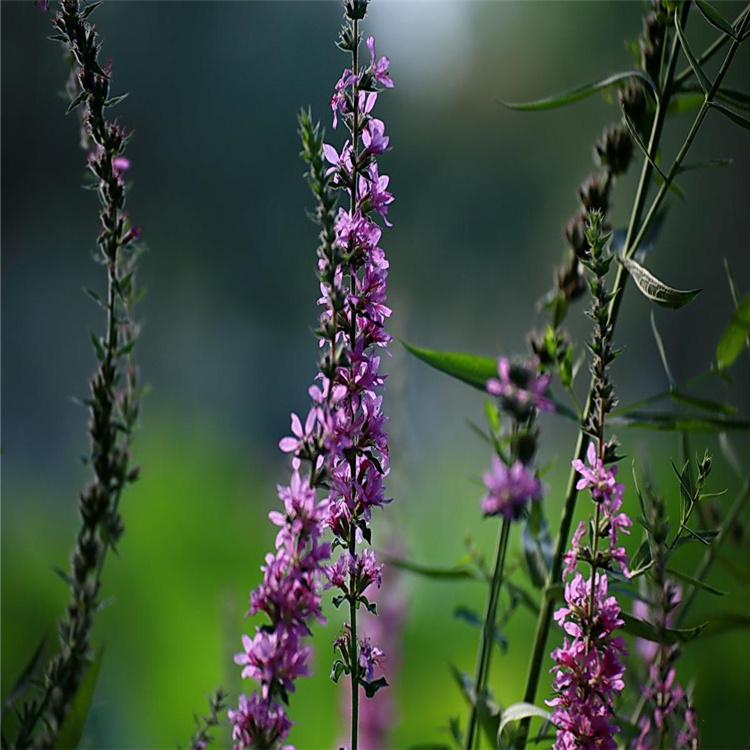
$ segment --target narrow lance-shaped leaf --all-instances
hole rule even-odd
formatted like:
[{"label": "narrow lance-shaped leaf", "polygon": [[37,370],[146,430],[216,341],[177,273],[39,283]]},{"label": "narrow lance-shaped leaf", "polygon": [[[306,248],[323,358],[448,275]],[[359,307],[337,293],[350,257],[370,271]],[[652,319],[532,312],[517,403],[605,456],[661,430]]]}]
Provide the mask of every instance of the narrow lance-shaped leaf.
[{"label": "narrow lance-shaped leaf", "polygon": [[615,74],[601,80],[583,85],[562,93],[530,102],[516,103],[501,102],[504,106],[517,111],[543,111],[567,105],[584,99],[598,92],[628,79],[637,78],[645,82],[655,101],[658,101],[658,91],[652,79],[642,71],[635,70]]},{"label": "narrow lance-shaped leaf", "polygon": [[701,289],[687,290],[676,290],[658,279],[646,269],[634,260],[623,256],[617,256],[622,265],[628,270],[636,285],[646,298],[662,306],[674,309],[682,307],[690,302],[700,293]]},{"label": "narrow lance-shaped leaf", "polygon": [[678,173],[682,173],[704,169],[710,168],[725,167],[729,166],[733,163],[733,159],[729,158],[727,159],[703,160],[703,161],[684,163],[679,166]]},{"label": "narrow lance-shaped leaf", "polygon": [[402,342],[405,348],[413,355],[433,368],[483,391],[485,390],[487,380],[497,376],[497,361],[492,358],[457,352],[445,352],[418,347],[406,342]]},{"label": "narrow lance-shaped leaf", "polygon": [[678,37],[683,50],[688,61],[699,82],[702,89],[707,96],[712,88],[712,85],[692,51],[683,32],[679,19],[679,14],[675,11],[675,26]]},{"label": "narrow lance-shaped leaf", "polygon": [[733,39],[736,39],[736,35],[730,23],[706,0],[695,0],[696,5],[701,13],[708,22],[715,28]]},{"label": "narrow lance-shaped leaf", "polygon": [[717,346],[716,357],[719,368],[724,369],[732,365],[747,343],[747,339],[750,334],[750,294],[744,298],[735,311],[728,326],[722,335]]},{"label": "narrow lance-shaped leaf", "polygon": [[54,747],[60,750],[78,747],[88,715],[90,711],[102,661],[104,650],[102,645],[98,650],[93,662],[89,666],[70,705],[69,711],[62,725]]},{"label": "narrow lance-shaped leaf", "polygon": [[715,417],[707,415],[681,414],[674,413],[633,411],[611,418],[612,425],[619,424],[628,427],[636,427],[660,431],[679,432],[702,432],[707,433],[733,431],[738,430],[742,431],[750,429],[750,420]]},{"label": "narrow lance-shaped leaf", "polygon": [[8,692],[7,697],[2,706],[2,717],[22,697],[34,679],[39,668],[46,648],[47,635],[45,634],[32,655],[28,663]]},{"label": "narrow lance-shaped leaf", "polygon": [[750,119],[744,117],[728,107],[716,101],[711,101],[710,106],[715,109],[730,120],[744,129],[750,130]]},{"label": "narrow lance-shaped leaf", "polygon": [[641,638],[658,643],[672,644],[689,642],[697,637],[706,628],[706,623],[691,628],[675,629],[664,628],[660,629],[648,622],[635,617],[625,612],[621,612],[620,616],[624,622],[622,629],[626,632]]},{"label": "narrow lance-shaped leaf", "polygon": [[676,569],[669,568],[665,571],[671,576],[677,578],[690,585],[718,596],[723,596],[727,595],[727,592],[716,588],[708,584],[701,580],[695,578]]},{"label": "narrow lance-shaped leaf", "polygon": [[670,370],[667,359],[663,341],[657,327],[653,310],[652,309],[650,317],[652,330],[657,348],[660,355],[663,367],[671,388],[675,388],[675,381]]},{"label": "narrow lance-shaped leaf", "polygon": [[385,556],[384,559],[385,564],[431,579],[455,581],[462,580],[484,580],[480,573],[466,566],[431,566],[408,560]]}]

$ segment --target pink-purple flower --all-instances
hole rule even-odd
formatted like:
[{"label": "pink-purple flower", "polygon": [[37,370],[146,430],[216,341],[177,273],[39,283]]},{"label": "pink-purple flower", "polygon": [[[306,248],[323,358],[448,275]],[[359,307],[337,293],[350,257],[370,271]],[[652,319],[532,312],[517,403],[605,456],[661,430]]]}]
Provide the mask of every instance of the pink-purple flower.
[{"label": "pink-purple flower", "polygon": [[555,408],[553,403],[546,395],[551,377],[549,373],[538,374],[538,361],[534,359],[524,363],[511,363],[509,359],[501,356],[498,360],[498,378],[492,378],[487,381],[486,388],[489,393],[500,397],[505,403],[506,407],[523,415],[531,408],[544,412],[553,412]]},{"label": "pink-purple flower", "polygon": [[492,457],[492,468],[484,474],[484,484],[489,492],[482,501],[482,509],[485,516],[500,515],[509,520],[514,520],[521,517],[530,501],[539,501],[542,496],[542,486],[540,481],[522,462],[517,461],[509,467],[496,455]]},{"label": "pink-purple flower", "polygon": [[389,67],[390,62],[388,57],[383,56],[376,60],[376,50],[374,37],[370,36],[366,42],[368,48],[371,54],[371,71],[373,76],[380,84],[386,88],[392,88],[394,84],[387,72]]}]

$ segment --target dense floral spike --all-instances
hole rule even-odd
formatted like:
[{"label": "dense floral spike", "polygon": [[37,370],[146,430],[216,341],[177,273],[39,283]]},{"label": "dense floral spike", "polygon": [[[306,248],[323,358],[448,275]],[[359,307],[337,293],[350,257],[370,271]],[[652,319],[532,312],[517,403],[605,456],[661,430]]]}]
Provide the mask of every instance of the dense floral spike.
[{"label": "dense floral spike", "polygon": [[[613,750],[618,746],[614,736],[620,730],[613,718],[615,700],[624,687],[622,655],[626,653],[624,640],[612,633],[623,625],[618,602],[614,596],[609,596],[607,572],[617,565],[629,576],[627,555],[624,548],[616,546],[620,532],[628,533],[633,521],[621,511],[624,487],[616,481],[617,467],[607,468],[606,463],[613,460],[615,442],[604,443],[605,420],[615,401],[607,369],[614,356],[611,349],[611,330],[606,324],[606,306],[610,299],[603,281],[613,259],[604,256],[605,238],[602,233],[601,213],[593,210],[586,228],[586,238],[589,248],[580,261],[591,273],[590,285],[593,301],[589,314],[596,324],[590,348],[594,355],[591,367],[594,378],[594,391],[597,407],[586,427],[597,438],[589,443],[586,463],[576,458],[571,464],[580,477],[576,485],[577,490],[589,489],[594,505],[594,514],[590,524],[589,544],[583,544],[589,524],[581,522],[574,534],[571,548],[564,556],[564,577],[573,577],[565,585],[565,606],[554,612],[554,619],[566,634],[562,647],[553,651],[553,688],[558,695],[547,703],[554,707],[551,721],[558,727],[554,750],[572,750],[578,748]],[[576,571],[579,561],[590,565],[589,579]]]},{"label": "dense floral spike", "polygon": [[[341,669],[352,678],[354,702],[362,685],[368,696],[387,683],[375,674],[383,652],[366,638],[357,638],[356,613],[360,606],[376,611],[365,595],[373,585],[380,587],[382,567],[371,549],[357,551],[358,544],[370,538],[371,511],[388,503],[382,478],[388,473],[389,460],[381,393],[384,383],[377,350],[386,348],[392,339],[383,326],[391,311],[386,304],[387,259],[379,244],[383,232],[372,217],[386,218],[393,196],[388,192],[389,178],[380,174],[374,157],[390,149],[383,122],[371,116],[381,86],[392,88],[387,57],[376,58],[374,38],[367,38],[372,62],[358,66],[358,24],[367,6],[355,3],[339,46],[352,52],[353,64],[337,82],[331,102],[334,128],[341,119],[351,136],[339,151],[323,141],[319,130],[304,112],[299,121],[310,186],[319,201],[315,217],[321,227],[318,261],[322,309],[318,331],[322,354],[315,384],[310,389],[312,405],[304,420],[292,414],[291,435],[280,440],[280,450],[293,454],[294,471],[289,487],[278,487],[285,512],[272,512],[269,519],[279,527],[275,553],[267,555],[263,582],[250,596],[250,614],[264,612],[271,621],[243,640],[243,650],[234,659],[243,668],[242,675],[260,682],[260,696],[241,696],[238,710],[230,712],[236,747],[270,747],[284,740],[291,726],[283,708],[297,678],[310,673],[310,648],[302,643],[312,621],[321,618],[321,592],[324,587],[339,589],[334,604],[349,603],[350,622],[335,646],[342,654]],[[345,548],[336,561],[326,565],[332,546],[321,539],[325,528],[333,531],[334,547]],[[336,207],[335,189],[345,192],[349,206]],[[352,745],[356,746],[356,711]],[[301,472],[302,460],[309,469]],[[326,490],[319,501],[318,490]]]}]

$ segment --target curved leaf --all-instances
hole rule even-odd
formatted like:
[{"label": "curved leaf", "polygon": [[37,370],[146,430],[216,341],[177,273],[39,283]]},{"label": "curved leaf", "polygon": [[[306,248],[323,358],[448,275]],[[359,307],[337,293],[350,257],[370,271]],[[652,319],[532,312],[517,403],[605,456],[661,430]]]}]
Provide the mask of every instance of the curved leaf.
[{"label": "curved leaf", "polygon": [[725,34],[732,39],[736,39],[736,35],[730,23],[706,0],[695,0],[697,7],[706,20],[715,28]]},{"label": "curved leaf", "polygon": [[633,78],[637,78],[645,82],[656,102],[659,98],[657,89],[651,78],[641,70],[633,70],[612,75],[599,81],[583,85],[562,93],[530,102],[522,103],[516,103],[500,102],[506,107],[518,111],[542,111],[567,105],[584,99],[599,91],[606,89],[622,81]]},{"label": "curved leaf", "polygon": [[732,365],[746,345],[750,330],[750,294],[744,298],[735,311],[717,346],[716,357],[719,368],[724,369]]},{"label": "curved leaf", "polygon": [[701,290],[699,289],[685,291],[674,289],[658,279],[646,269],[634,260],[623,256],[616,256],[621,264],[628,270],[636,285],[646,298],[662,306],[674,309],[682,307],[692,301]]},{"label": "curved leaf", "polygon": [[524,719],[539,718],[549,722],[551,716],[550,712],[543,709],[532,704],[524,702],[520,702],[508,706],[502,713],[497,738],[499,747],[504,747],[501,738],[503,732],[511,722],[520,721]]},{"label": "curved leaf", "polygon": [[2,706],[2,716],[4,717],[6,713],[24,694],[34,679],[39,668],[46,649],[47,634],[45,634],[36,648],[27,664],[11,688]]},{"label": "curved leaf", "polygon": [[652,624],[648,622],[622,611],[620,615],[624,622],[622,629],[626,632],[641,638],[658,643],[672,644],[689,642],[697,637],[703,631],[707,624],[706,622],[694,628],[674,629],[665,629],[661,630]]},{"label": "curved leaf", "polygon": [[103,645],[98,650],[96,656],[86,672],[70,704],[69,711],[62,724],[55,746],[58,750],[69,749],[78,747],[91,706],[98,678],[104,651]]},{"label": "curved leaf", "polygon": [[705,94],[708,95],[712,87],[712,85],[693,53],[688,43],[680,24],[679,15],[675,12],[675,28],[684,53]]}]

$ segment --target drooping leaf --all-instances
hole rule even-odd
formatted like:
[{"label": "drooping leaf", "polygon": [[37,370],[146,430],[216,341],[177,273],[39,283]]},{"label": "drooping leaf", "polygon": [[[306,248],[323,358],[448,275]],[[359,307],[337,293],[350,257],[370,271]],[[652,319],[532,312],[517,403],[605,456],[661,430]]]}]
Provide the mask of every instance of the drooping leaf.
[{"label": "drooping leaf", "polygon": [[472,580],[483,581],[484,579],[479,572],[474,569],[464,565],[450,566],[433,566],[399,558],[385,556],[383,559],[386,564],[430,579],[454,581]]},{"label": "drooping leaf", "polygon": [[670,575],[681,580],[690,585],[718,596],[723,596],[727,595],[727,592],[716,588],[702,581],[675,569],[667,568],[666,571]]},{"label": "drooping leaf", "polygon": [[695,639],[704,629],[707,623],[703,623],[697,627],[677,629],[666,629],[660,630],[655,626],[648,622],[635,617],[628,613],[622,611],[620,615],[624,622],[623,629],[626,632],[641,638],[658,643],[662,642],[666,644],[685,643]]},{"label": "drooping leaf", "polygon": [[483,391],[486,389],[486,381],[497,376],[497,360],[492,358],[457,352],[445,352],[418,347],[403,341],[404,348],[416,357],[437,370]]},{"label": "drooping leaf", "polygon": [[688,43],[681,26],[679,19],[679,14],[675,13],[675,28],[684,53],[701,87],[706,95],[710,92],[712,85],[699,63]]},{"label": "drooping leaf", "polygon": [[25,693],[30,686],[38,671],[42,661],[46,647],[47,638],[47,634],[45,634],[34,651],[29,661],[10,689],[2,706],[2,712],[1,716],[4,717],[7,711],[14,706]]},{"label": "drooping leaf", "polygon": [[710,106],[715,109],[727,118],[744,129],[750,130],[750,119],[746,118],[725,105],[715,101],[711,101]]},{"label": "drooping leaf", "polygon": [[706,20],[716,29],[733,39],[736,39],[736,35],[730,23],[706,0],[695,0],[697,7]]},{"label": "drooping leaf", "polygon": [[509,743],[504,743],[502,735],[505,729],[513,722],[520,721],[524,719],[539,718],[549,722],[551,716],[550,712],[543,709],[532,704],[524,702],[519,702],[509,706],[502,712],[500,724],[498,730],[497,741],[500,748],[510,747]]},{"label": "drooping leaf", "polygon": [[635,78],[644,81],[656,102],[659,98],[657,89],[651,78],[642,71],[634,70],[616,74],[595,82],[583,85],[562,93],[530,102],[516,103],[501,102],[504,106],[517,111],[540,111],[552,109],[570,104],[586,98],[600,91],[608,88],[620,82]]},{"label": "drooping leaf", "polygon": [[708,433],[750,429],[750,421],[746,420],[715,417],[702,415],[653,412],[631,411],[620,415],[611,417],[611,423],[625,426],[672,432],[701,432]]},{"label": "drooping leaf", "polygon": [[102,645],[97,651],[95,658],[88,668],[71,702],[68,713],[63,722],[55,744],[56,750],[64,750],[78,747],[91,706],[99,674],[104,651],[104,647]]},{"label": "drooping leaf", "polygon": [[646,269],[634,260],[618,255],[617,258],[630,274],[639,290],[643,293],[646,298],[662,306],[674,309],[682,307],[692,301],[701,290],[699,289],[685,291],[674,289],[658,279]]},{"label": "drooping leaf", "polygon": [[725,369],[732,365],[746,345],[750,330],[750,294],[748,294],[739,305],[735,311],[728,326],[722,335],[717,346],[716,357],[719,368]]}]

